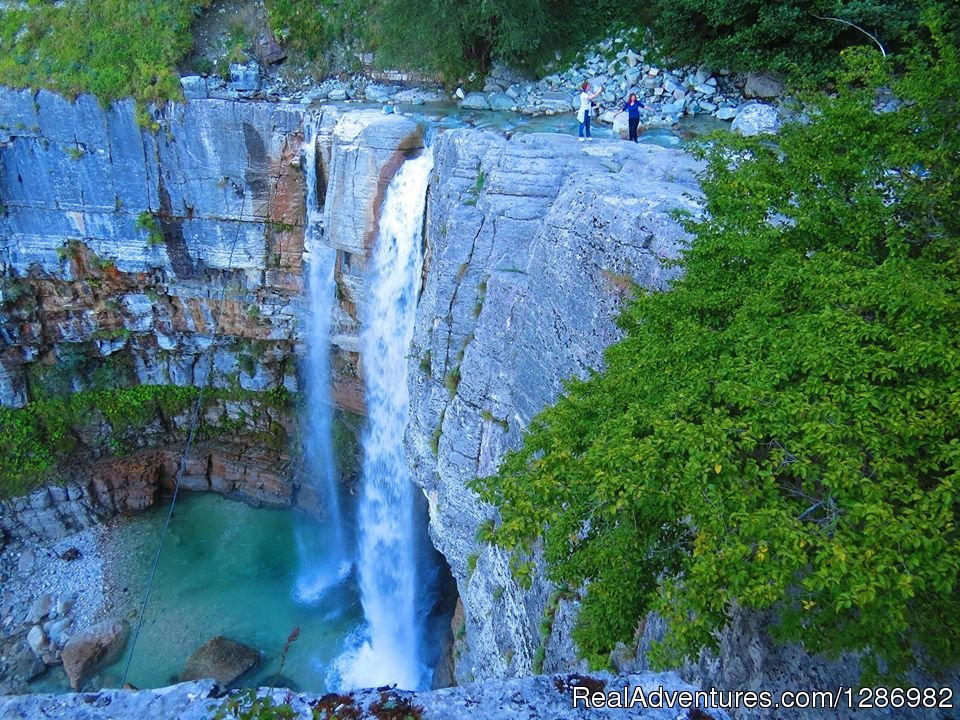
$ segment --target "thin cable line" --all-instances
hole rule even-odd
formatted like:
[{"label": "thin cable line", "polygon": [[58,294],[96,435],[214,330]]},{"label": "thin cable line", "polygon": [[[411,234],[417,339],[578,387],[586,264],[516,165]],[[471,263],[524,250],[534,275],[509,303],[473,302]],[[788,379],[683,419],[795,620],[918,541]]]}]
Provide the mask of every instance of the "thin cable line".
[{"label": "thin cable line", "polygon": [[227,276],[232,270],[232,262],[242,227],[246,196],[244,192],[242,200],[237,230],[230,252],[225,275],[221,285],[214,323],[214,329],[210,345],[207,351],[207,371],[192,412],[189,432],[175,477],[173,494],[147,585],[127,660],[121,680],[120,687],[124,687],[142,626],[145,613],[157,571],[162,550],[169,528],[190,449],[196,434],[200,408],[213,371],[213,352],[218,332],[227,283]]}]

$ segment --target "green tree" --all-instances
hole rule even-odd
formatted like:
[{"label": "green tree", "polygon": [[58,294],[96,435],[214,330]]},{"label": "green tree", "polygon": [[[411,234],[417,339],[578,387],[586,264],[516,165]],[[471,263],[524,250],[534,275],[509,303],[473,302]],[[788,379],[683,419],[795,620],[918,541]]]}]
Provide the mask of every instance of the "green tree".
[{"label": "green tree", "polygon": [[892,86],[903,103],[896,112],[875,112],[876,88],[890,71],[876,52],[853,52],[836,96],[819,98],[807,124],[790,124],[778,138],[716,138],[698,148],[707,165],[702,180],[705,215],[688,224],[696,239],[683,254],[684,274],[668,292],[640,295],[619,318],[626,337],[606,352],[607,368],[585,381],[571,382],[563,398],[536,418],[520,450],[507,456],[497,476],[474,481],[483,498],[499,506],[499,522],[489,538],[514,550],[518,568],[541,542],[553,581],[578,589],[587,583],[575,638],[585,656],[602,665],[615,642],[629,639],[643,614],[654,609],[669,619],[669,634],[656,653],[663,664],[710,646],[733,606],[774,610],[776,638],[828,653],[864,650],[867,669],[896,673],[916,664],[934,670],[960,663],[958,511],[960,507],[960,132],[960,60],[956,29],[941,15],[927,18],[936,42]]},{"label": "green tree", "polygon": [[[889,50],[895,50],[912,41],[919,28],[920,5],[914,0],[661,0],[653,25],[655,36],[667,55],[682,63],[704,63],[714,68],[728,68],[739,71],[762,70],[797,72],[820,79],[838,69],[840,48],[871,43],[865,32],[876,38]],[[852,23],[863,29],[857,29],[846,23]]]}]

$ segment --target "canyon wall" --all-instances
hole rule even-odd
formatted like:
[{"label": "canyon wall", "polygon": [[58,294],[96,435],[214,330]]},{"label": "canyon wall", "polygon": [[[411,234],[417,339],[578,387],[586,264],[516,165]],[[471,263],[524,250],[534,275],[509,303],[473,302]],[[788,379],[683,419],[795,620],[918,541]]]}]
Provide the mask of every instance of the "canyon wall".
[{"label": "canyon wall", "polygon": [[[142,384],[213,387],[227,392],[208,404],[203,423],[218,438],[193,452],[184,475],[185,487],[234,493],[256,503],[294,504],[321,515],[315,491],[299,479],[299,453],[288,452],[302,430],[284,391],[298,391],[306,324],[310,319],[304,287],[305,182],[315,181],[325,241],[336,247],[340,302],[334,316],[334,396],[341,409],[363,412],[363,395],[359,372],[357,305],[362,291],[365,254],[376,234],[377,208],[387,185],[406,155],[423,147],[421,128],[408,118],[297,105],[203,100],[151,111],[151,128],[140,127],[132,100],[104,107],[87,95],[70,101],[52,93],[0,89],[0,406],[18,407],[30,400]],[[65,486],[0,504],[0,525],[10,533],[52,538],[121,511],[144,509],[171,482],[190,417],[159,413],[140,433],[121,436],[96,412],[71,429],[83,460],[59,472]],[[316,154],[302,151],[307,125],[318,146]],[[111,452],[120,443],[125,447],[122,459]]]},{"label": "canyon wall", "polygon": [[[0,109],[0,404],[11,406],[66,391],[142,383],[202,386],[207,379],[204,351],[212,348],[212,386],[256,393],[281,388],[296,391],[307,311],[303,290],[305,182],[314,181],[324,241],[336,249],[338,299],[332,336],[335,399],[342,408],[363,412],[358,310],[364,302],[364,276],[384,191],[403,160],[422,151],[423,130],[408,117],[281,104],[200,100],[152,111],[150,129],[140,128],[132,101],[103,107],[86,95],[71,102],[49,92],[5,91]],[[470,477],[492,473],[535,414],[557,397],[564,380],[602,366],[602,350],[620,336],[612,318],[634,289],[664,287],[663,258],[673,258],[686,238],[670,211],[693,206],[695,163],[679,150],[604,141],[581,145],[572,137],[532,134],[508,139],[493,133],[458,129],[438,134],[426,216],[424,277],[410,362],[411,420],[406,439],[415,478],[428,499],[432,539],[451,565],[463,604],[457,618],[455,676],[459,681],[564,668],[577,664],[569,634],[571,602],[552,598],[550,585],[539,575],[528,592],[513,581],[506,556],[475,541],[476,530],[491,514],[465,486]],[[196,486],[236,488],[236,473],[197,472]],[[70,526],[40,498],[33,499],[50,527]],[[317,137],[316,167],[305,168],[304,135]],[[147,487],[157,485],[167,462],[150,456]],[[66,494],[95,498],[97,484],[80,477],[82,490]],[[283,502],[271,479],[267,494]],[[548,612],[550,633],[540,629]]]},{"label": "canyon wall", "polygon": [[74,389],[82,389],[99,368],[108,367],[123,383],[202,385],[207,367],[197,360],[214,341],[214,384],[258,391],[283,386],[296,390],[296,369],[291,361],[302,322],[304,185],[299,162],[303,107],[210,101],[167,106],[154,114],[156,133],[138,127],[132,100],[104,108],[88,95],[71,102],[49,92],[4,91],[0,109],[0,263],[3,277],[3,335],[0,350],[0,404],[20,406],[29,398],[55,391],[43,370],[73,362]]},{"label": "canyon wall", "polygon": [[[365,256],[375,236],[378,208],[387,185],[404,158],[423,147],[422,132],[413,120],[369,111],[344,114],[335,108],[313,109],[302,105],[201,100],[152,111],[154,130],[140,127],[132,100],[103,107],[88,95],[71,102],[48,91],[0,91],[0,405],[18,406],[55,388],[44,370],[71,361],[72,389],[83,389],[102,365],[126,383],[203,385],[207,369],[198,359],[214,342],[212,386],[261,391],[279,387],[298,390],[296,358],[300,357],[305,313],[303,258],[306,177],[315,177],[327,242],[338,250],[337,273],[341,292],[334,333],[335,396],[341,407],[362,412],[362,384],[359,380],[356,307],[362,292]],[[302,150],[305,123],[315,124],[318,148],[315,173],[306,172]]]},{"label": "canyon wall", "polygon": [[554,590],[539,572],[530,590],[523,590],[512,576],[505,553],[477,542],[477,530],[492,514],[465,485],[471,478],[494,473],[506,451],[517,446],[532,417],[561,394],[564,380],[603,367],[602,350],[621,336],[613,321],[623,302],[635,291],[663,287],[669,275],[661,261],[675,257],[687,238],[671,213],[678,209],[695,210],[695,161],[678,150],[610,141],[581,145],[571,136],[530,134],[507,139],[493,133],[461,130],[443,133],[435,143],[435,174],[430,186],[427,225],[427,267],[410,357],[411,419],[406,440],[416,479],[429,499],[431,537],[452,568],[462,603],[456,622],[455,673],[458,681],[565,669],[578,666],[569,633],[573,611],[570,601],[550,597]]}]

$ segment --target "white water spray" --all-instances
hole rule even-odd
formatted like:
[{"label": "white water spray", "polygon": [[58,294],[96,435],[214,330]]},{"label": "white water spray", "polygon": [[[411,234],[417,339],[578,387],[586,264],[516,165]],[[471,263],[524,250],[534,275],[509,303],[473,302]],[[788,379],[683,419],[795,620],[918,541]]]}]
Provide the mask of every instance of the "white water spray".
[{"label": "white water spray", "polygon": [[374,254],[361,339],[368,419],[364,440],[363,488],[358,513],[359,552],[358,567],[363,608],[368,627],[364,641],[344,657],[338,672],[345,687],[371,687],[394,683],[405,690],[423,687],[425,671],[418,646],[421,630],[417,610],[417,578],[413,504],[415,490],[408,470],[403,440],[408,417],[407,356],[413,333],[417,294],[422,268],[421,238],[426,189],[434,159],[428,149],[420,157],[405,162],[386,192]]},{"label": "white water spray", "polygon": [[308,602],[318,599],[327,589],[341,580],[350,571],[338,490],[338,481],[332,435],[333,407],[331,392],[330,347],[331,313],[336,302],[334,271],[336,252],[322,243],[322,215],[317,198],[317,166],[316,147],[317,121],[305,122],[304,154],[306,189],[305,240],[305,259],[308,265],[309,312],[307,332],[308,352],[306,374],[307,421],[305,443],[305,468],[325,504],[327,541],[319,557],[305,557],[306,567],[297,581],[297,599]]}]

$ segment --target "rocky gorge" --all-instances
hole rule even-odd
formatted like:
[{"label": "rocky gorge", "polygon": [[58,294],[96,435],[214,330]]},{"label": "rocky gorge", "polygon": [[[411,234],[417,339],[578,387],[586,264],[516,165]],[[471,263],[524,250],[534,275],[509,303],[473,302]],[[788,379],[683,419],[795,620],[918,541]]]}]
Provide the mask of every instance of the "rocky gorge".
[{"label": "rocky gorge", "polygon": [[[544,673],[586,672],[569,635],[577,608],[576,594],[560,596],[539,569],[527,589],[514,579],[505,553],[478,541],[477,532],[493,513],[465,485],[470,478],[494,472],[506,451],[518,445],[533,416],[558,396],[567,377],[583,377],[602,365],[604,348],[617,339],[616,312],[637,289],[663,289],[674,271],[663,267],[689,240],[676,218],[679,211],[697,212],[696,162],[681,150],[603,140],[583,146],[571,136],[535,133],[511,137],[473,129],[447,130],[427,140],[422,124],[405,115],[296,103],[200,98],[152,111],[153,129],[138,126],[132,101],[103,107],[86,95],[71,101],[48,92],[0,90],[0,261],[3,277],[0,404],[15,408],[65,388],[84,392],[112,384],[209,387],[222,391],[205,409],[204,422],[219,429],[197,447],[184,474],[185,488],[234,494],[256,503],[323,511],[297,473],[295,406],[281,398],[299,392],[306,322],[303,261],[306,178],[314,176],[324,243],[335,251],[336,302],[331,337],[332,390],[339,409],[361,414],[365,411],[360,326],[368,291],[366,270],[386,189],[407,158],[433,152],[423,229],[424,265],[406,376],[412,404],[404,441],[412,474],[428,508],[430,537],[448,565],[458,590],[447,676],[458,684],[486,681],[417,700],[430,705],[425,717],[458,717],[450,708],[517,699],[516,717],[538,717],[550,707],[535,698],[557,692],[539,679],[504,680]],[[188,412],[182,409],[152,417],[145,430],[126,437],[97,412],[75,431],[82,461],[60,475],[62,482],[0,504],[0,529],[16,551],[57,541],[115,514],[144,510],[171,486]],[[808,659],[797,648],[776,657],[751,619],[736,622],[725,655],[684,669],[687,679],[704,684],[788,687],[841,676],[856,681],[842,666]],[[144,696],[101,693],[90,707],[194,702],[210,689],[185,686]],[[73,699],[0,700],[0,709],[25,718],[42,702],[85,713]],[[653,621],[621,658],[624,673],[647,670],[643,648],[656,631]],[[316,127],[316,168],[305,172],[305,125]],[[2,632],[24,639],[50,611],[28,622],[9,623]],[[34,616],[21,598],[3,598],[12,616]],[[642,682],[678,683],[645,675]],[[125,440],[120,454],[109,440]]]}]

